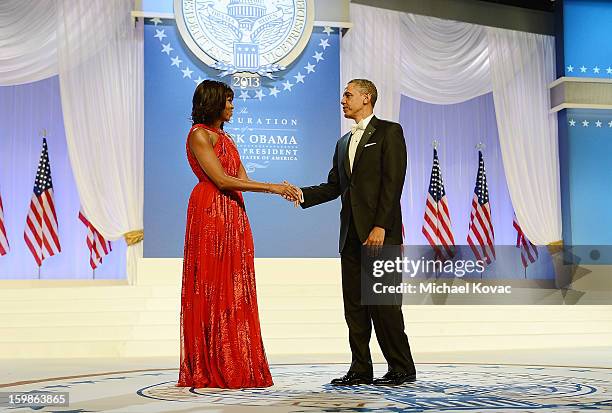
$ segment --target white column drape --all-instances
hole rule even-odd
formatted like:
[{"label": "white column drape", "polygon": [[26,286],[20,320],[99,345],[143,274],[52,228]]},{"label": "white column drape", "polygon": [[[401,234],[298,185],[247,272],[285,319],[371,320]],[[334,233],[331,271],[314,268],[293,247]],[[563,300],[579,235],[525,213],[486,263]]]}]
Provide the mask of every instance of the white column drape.
[{"label": "white column drape", "polygon": [[554,42],[547,36],[490,28],[488,28],[488,38],[494,99],[500,144],[502,150],[504,169],[511,198],[517,218],[528,239],[537,244],[545,244],[562,239],[561,230],[559,164],[556,115],[549,112],[550,105],[548,85],[555,80],[555,56]]},{"label": "white column drape", "polygon": [[1,0],[0,5],[0,86],[16,85],[34,82],[53,76],[57,74],[56,18],[56,0]]},{"label": "white column drape", "polygon": [[[112,240],[122,237],[125,233],[143,229],[144,147],[143,94],[143,22],[134,24],[130,14],[133,7],[133,0],[94,1],[88,0],[58,0],[57,40],[60,86],[67,143],[73,172],[85,215],[104,236]],[[128,280],[135,284],[137,260],[142,256],[142,242],[127,248]]]},{"label": "white column drape", "polygon": [[[554,79],[554,37],[511,31],[381,9],[369,6],[351,4],[351,16],[354,26],[342,39],[341,54],[341,81],[343,86],[352,78],[369,78],[377,85],[379,95],[375,110],[380,117],[397,121],[399,117],[399,104],[401,95],[434,104],[459,103],[493,91],[504,167],[508,180],[508,186],[519,223],[528,238],[538,244],[547,244],[561,240],[561,217],[556,116],[548,113],[550,106],[547,84]],[[343,119],[343,127],[347,130],[350,123]]]}]

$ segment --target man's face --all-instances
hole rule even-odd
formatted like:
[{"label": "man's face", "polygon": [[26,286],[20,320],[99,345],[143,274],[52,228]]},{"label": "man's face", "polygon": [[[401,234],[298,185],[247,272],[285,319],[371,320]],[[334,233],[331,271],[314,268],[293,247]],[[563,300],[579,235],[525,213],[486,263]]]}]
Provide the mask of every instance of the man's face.
[{"label": "man's face", "polygon": [[357,115],[363,111],[365,106],[369,103],[370,99],[369,95],[362,93],[353,83],[349,83],[345,89],[341,100],[341,104],[343,109],[344,117],[351,119],[356,119]]}]

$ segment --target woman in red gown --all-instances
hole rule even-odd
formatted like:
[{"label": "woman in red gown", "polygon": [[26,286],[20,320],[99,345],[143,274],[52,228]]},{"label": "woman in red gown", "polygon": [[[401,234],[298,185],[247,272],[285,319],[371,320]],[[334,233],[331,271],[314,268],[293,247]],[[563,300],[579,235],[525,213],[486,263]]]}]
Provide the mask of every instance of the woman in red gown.
[{"label": "woman in red gown", "polygon": [[289,184],[272,184],[253,181],[249,179],[241,162],[237,148],[231,139],[223,130],[223,123],[231,119],[233,108],[233,90],[222,82],[206,80],[197,86],[193,98],[192,120],[193,124],[188,136],[186,148],[188,161],[199,181],[192,191],[188,206],[185,238],[183,276],[181,303],[181,356],[178,386],[202,388],[234,388],[267,387],[273,384],[261,337],[255,284],[253,239],[241,191],[266,192],[280,195],[290,200],[299,198],[297,190]]}]

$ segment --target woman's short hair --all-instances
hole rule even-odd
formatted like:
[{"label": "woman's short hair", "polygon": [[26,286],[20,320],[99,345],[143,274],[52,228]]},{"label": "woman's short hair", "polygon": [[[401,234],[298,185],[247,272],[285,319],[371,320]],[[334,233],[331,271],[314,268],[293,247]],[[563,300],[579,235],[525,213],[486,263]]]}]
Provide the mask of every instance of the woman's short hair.
[{"label": "woman's short hair", "polygon": [[226,106],[226,101],[228,97],[234,98],[234,92],[226,83],[213,80],[203,80],[196,88],[193,95],[191,119],[193,124],[210,124],[219,119]]}]

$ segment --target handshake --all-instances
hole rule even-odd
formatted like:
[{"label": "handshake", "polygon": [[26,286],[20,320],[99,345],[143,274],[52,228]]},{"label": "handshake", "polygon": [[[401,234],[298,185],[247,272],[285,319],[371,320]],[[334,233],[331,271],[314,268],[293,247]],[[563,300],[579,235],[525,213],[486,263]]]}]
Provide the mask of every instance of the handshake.
[{"label": "handshake", "polygon": [[298,207],[301,201],[302,197],[302,192],[300,188],[293,185],[286,181],[282,181],[284,182],[280,184],[270,184],[269,192],[280,195],[285,199],[291,202],[293,202],[295,207]]}]

